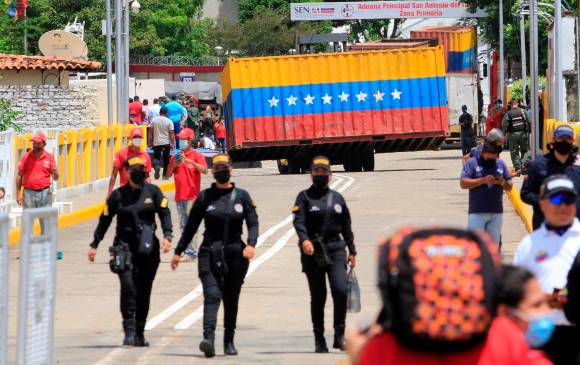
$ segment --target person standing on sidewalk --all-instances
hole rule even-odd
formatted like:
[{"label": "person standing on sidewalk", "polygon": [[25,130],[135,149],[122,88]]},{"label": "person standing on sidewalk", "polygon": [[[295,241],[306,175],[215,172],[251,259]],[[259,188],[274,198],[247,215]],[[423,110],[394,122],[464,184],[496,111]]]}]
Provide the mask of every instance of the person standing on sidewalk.
[{"label": "person standing on sidewalk", "polygon": [[155,173],[154,175],[155,179],[159,179],[161,166],[163,168],[163,179],[167,180],[167,167],[169,163],[171,151],[173,150],[175,137],[174,124],[167,116],[167,109],[163,106],[160,110],[160,116],[152,120],[149,132],[149,146],[153,147],[154,155]]},{"label": "person standing on sidewalk", "polygon": [[[52,206],[53,199],[51,187],[51,179],[58,180],[59,174],[55,160],[53,155],[45,150],[46,142],[46,137],[43,133],[39,132],[32,136],[32,150],[23,155],[18,165],[18,173],[16,181],[17,203],[25,209],[34,208],[48,207]],[[41,230],[43,233],[47,231],[43,219],[40,220]]]},{"label": "person standing on sidewalk", "polygon": [[567,278],[576,257],[580,251],[580,222],[576,217],[577,192],[572,181],[564,175],[553,175],[545,180],[540,190],[539,205],[545,217],[545,221],[540,228],[534,231],[521,241],[515,253],[513,261],[514,265],[528,269],[536,276],[545,295],[550,297],[549,304],[554,310],[553,317],[557,326],[553,335],[548,343],[541,347],[556,365],[566,365],[575,364],[580,336],[577,327],[573,326],[566,318],[563,309],[566,295],[564,290],[567,286]]},{"label": "person standing on sidewalk", "polygon": [[141,128],[136,127],[131,130],[129,135],[130,143],[127,147],[121,149],[115,154],[113,162],[113,167],[108,187],[107,196],[108,199],[115,186],[117,175],[120,175],[120,186],[124,186],[128,181],[128,175],[127,175],[124,163],[130,158],[135,157],[139,157],[143,159],[145,163],[145,170],[147,175],[146,182],[149,182],[149,174],[151,170],[151,160],[149,154],[145,151],[140,150],[143,142],[143,132]]},{"label": "person standing on sidewalk", "polygon": [[215,133],[215,137],[219,147],[222,153],[226,153],[226,131],[225,124],[223,118],[220,118],[214,125]]},{"label": "person standing on sidewalk", "polygon": [[[171,101],[164,106],[167,111],[166,116],[172,121],[175,134],[177,134],[181,131],[183,123],[185,122],[188,116],[187,110],[177,101],[177,95],[173,95],[171,98]],[[178,148],[180,147],[178,141],[174,144]]]},{"label": "person standing on sidewalk", "polygon": [[508,140],[513,167],[514,167],[516,176],[520,176],[521,173],[525,174],[527,173],[526,168],[530,158],[529,153],[529,134],[530,126],[527,114],[524,110],[519,107],[519,101],[515,99],[510,100],[511,107],[504,116],[502,123],[502,128]]},{"label": "person standing on sidewalk", "polygon": [[[550,176],[558,174],[563,174],[573,181],[576,190],[580,192],[580,165],[578,164],[579,158],[577,154],[577,147],[574,140],[574,131],[572,127],[568,125],[559,125],[554,132],[552,142],[548,144],[548,148],[549,152],[542,156],[540,155],[528,164],[528,176],[524,181],[521,190],[521,199],[526,203],[533,206],[533,229],[539,229],[544,220],[544,216],[539,205],[540,198],[539,196],[541,187],[544,181]],[[580,203],[577,206],[577,217],[580,217]]]},{"label": "person standing on sidewalk", "polygon": [[503,218],[503,190],[511,191],[513,185],[512,178],[508,170],[506,165],[498,156],[500,148],[495,141],[487,140],[484,143],[482,153],[479,158],[472,158],[465,163],[461,175],[460,187],[469,191],[469,203],[468,230],[483,230],[489,233],[497,244],[500,242]]},{"label": "person standing on sidewalk", "polygon": [[[180,152],[172,157],[169,163],[167,173],[168,178],[175,174],[175,197],[181,232],[184,232],[187,222],[190,210],[200,192],[201,180],[201,174],[208,174],[208,169],[204,156],[192,147],[195,137],[194,131],[188,128],[184,128],[176,137],[180,142]],[[198,254],[197,245],[197,237],[194,236],[193,240],[184,253],[192,258],[196,258]]]},{"label": "person standing on sidewalk", "polygon": [[463,104],[462,109],[462,114],[459,119],[459,124],[461,127],[461,138],[462,152],[463,156],[467,155],[475,145],[475,132],[473,126],[473,116],[467,112],[467,106]]}]

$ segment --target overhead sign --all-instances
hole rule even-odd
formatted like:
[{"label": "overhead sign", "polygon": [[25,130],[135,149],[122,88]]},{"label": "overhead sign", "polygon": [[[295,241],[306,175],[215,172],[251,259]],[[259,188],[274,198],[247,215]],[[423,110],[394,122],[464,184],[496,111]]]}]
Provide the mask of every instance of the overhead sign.
[{"label": "overhead sign", "polygon": [[192,82],[196,80],[196,73],[192,72],[181,72],[180,75],[180,80],[183,82]]},{"label": "overhead sign", "polygon": [[483,10],[479,9],[474,13],[470,12],[468,5],[459,1],[442,0],[438,1],[376,1],[354,2],[329,2],[307,3],[291,3],[291,20],[295,21],[328,20],[376,19],[399,18],[405,19],[410,18],[441,18],[486,17],[487,13]]}]

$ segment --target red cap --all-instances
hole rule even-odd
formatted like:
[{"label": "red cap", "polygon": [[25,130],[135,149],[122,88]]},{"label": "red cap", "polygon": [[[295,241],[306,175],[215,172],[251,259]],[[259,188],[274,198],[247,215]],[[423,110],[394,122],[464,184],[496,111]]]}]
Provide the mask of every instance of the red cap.
[{"label": "red cap", "polygon": [[195,133],[192,129],[188,128],[183,128],[180,133],[176,135],[177,138],[182,139],[195,139]]},{"label": "red cap", "polygon": [[37,132],[31,137],[31,141],[36,142],[42,142],[46,143],[46,141],[47,139],[45,134],[41,132]]},{"label": "red cap", "polygon": [[133,128],[130,132],[130,138],[133,138],[138,137],[143,138],[143,133],[141,128]]},{"label": "red cap", "polygon": [[199,106],[199,100],[197,98],[193,97],[191,97],[191,101],[196,107]]}]

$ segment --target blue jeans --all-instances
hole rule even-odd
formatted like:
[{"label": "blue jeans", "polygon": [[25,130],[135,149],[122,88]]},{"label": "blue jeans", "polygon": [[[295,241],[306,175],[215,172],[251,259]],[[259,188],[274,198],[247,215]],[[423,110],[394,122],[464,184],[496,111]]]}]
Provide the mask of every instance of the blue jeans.
[{"label": "blue jeans", "polygon": [[[176,204],[179,220],[181,232],[183,232],[187,223],[193,201],[176,201]],[[192,248],[197,249],[198,244],[199,240],[199,233],[196,233],[192,241],[188,247]]]},{"label": "blue jeans", "polygon": [[494,241],[499,244],[501,236],[502,225],[503,221],[503,213],[473,213],[468,215],[468,230],[482,230],[490,234]]},{"label": "blue jeans", "polygon": [[[173,120],[174,130],[175,135],[177,135],[181,130],[181,121],[176,122],[174,121]],[[179,140],[176,136],[175,141],[175,148],[178,149],[180,148],[179,144]]]}]

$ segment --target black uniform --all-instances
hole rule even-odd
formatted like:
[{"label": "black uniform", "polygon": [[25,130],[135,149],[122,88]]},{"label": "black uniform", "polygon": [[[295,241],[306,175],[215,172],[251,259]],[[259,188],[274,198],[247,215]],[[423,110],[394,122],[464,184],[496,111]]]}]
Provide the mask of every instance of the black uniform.
[{"label": "black uniform", "polygon": [[[576,325],[576,333],[569,337],[569,348],[575,348],[578,352],[575,364],[580,365],[580,330],[578,327],[580,324],[580,254],[578,254],[567,276],[567,289],[568,293],[567,297],[567,301],[564,305],[564,311],[568,320],[572,323]],[[562,344],[558,344],[560,349],[564,348]]]},{"label": "black uniform", "polygon": [[[324,309],[327,294],[326,283],[326,275],[328,275],[334,304],[334,325],[335,331],[344,333],[347,305],[348,288],[347,283],[347,262],[346,247],[351,255],[356,255],[354,236],[351,229],[351,220],[349,211],[345,201],[341,194],[328,188],[318,188],[313,186],[298,195],[293,211],[294,215],[294,224],[299,240],[302,268],[307,277],[311,296],[311,314],[314,332],[318,335],[324,332]],[[315,234],[324,235],[323,240],[327,247],[329,255],[332,260],[332,265],[324,269],[318,267],[312,256],[305,255],[302,249],[303,241],[312,240]],[[322,232],[326,213],[328,214],[326,232]],[[327,202],[328,198],[332,199],[329,206]],[[330,206],[330,210],[326,207]]]},{"label": "black uniform", "polygon": [[128,183],[112,192],[100,217],[98,225],[94,234],[94,239],[90,246],[96,249],[102,240],[115,215],[117,215],[117,223],[115,236],[113,244],[118,246],[122,243],[127,243],[132,254],[133,269],[119,274],[121,289],[121,312],[124,320],[137,319],[137,332],[142,332],[148,315],[152,285],[160,262],[160,249],[159,240],[155,237],[152,254],[144,256],[137,253],[139,243],[138,232],[135,220],[135,214],[142,223],[151,225],[155,228],[155,214],[157,213],[161,222],[163,233],[166,239],[172,240],[172,227],[170,211],[167,206],[168,202],[159,188],[155,185],[145,183],[141,189],[134,189]]},{"label": "black uniform", "polygon": [[[243,257],[243,250],[246,245],[242,240],[242,226],[245,218],[248,231],[247,245],[255,247],[258,239],[258,218],[255,207],[248,192],[238,188],[218,189],[214,183],[212,187],[201,192],[195,201],[191,210],[186,227],[175,251],[175,255],[181,255],[187,247],[200,225],[202,220],[205,220],[205,227],[204,238],[199,250],[198,262],[198,273],[203,286],[204,296],[204,338],[213,338],[217,322],[217,314],[222,298],[224,303],[224,313],[225,341],[233,337],[236,326],[239,296],[249,265],[249,260]],[[224,252],[228,270],[225,276],[221,274],[211,253],[212,243],[224,240],[224,226],[228,219],[228,236],[225,242]],[[236,189],[236,197],[233,205],[233,209],[229,209],[232,190]]]},{"label": "black uniform", "polygon": [[459,123],[461,127],[461,138],[463,156],[464,155],[468,154],[475,145],[475,132],[473,128],[473,116],[466,112],[461,115],[459,119]]},{"label": "black uniform", "polygon": [[[534,230],[539,228],[544,220],[544,216],[539,206],[539,196],[541,186],[547,177],[558,174],[563,174],[573,181],[576,191],[580,192],[580,166],[576,165],[577,158],[577,154],[571,154],[567,161],[563,164],[556,158],[553,152],[551,152],[532,160],[528,166],[528,177],[525,179],[521,189],[521,197],[524,202],[533,206],[533,226]],[[577,217],[580,217],[580,198],[577,204]]]}]

